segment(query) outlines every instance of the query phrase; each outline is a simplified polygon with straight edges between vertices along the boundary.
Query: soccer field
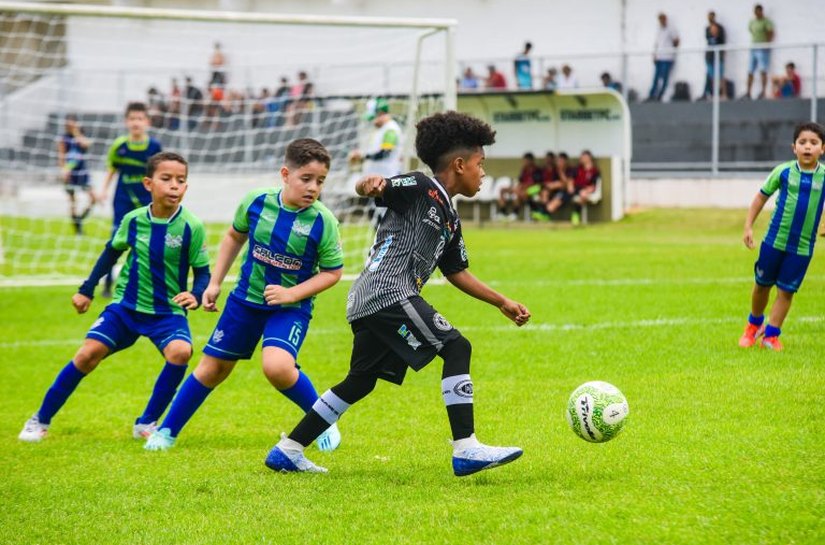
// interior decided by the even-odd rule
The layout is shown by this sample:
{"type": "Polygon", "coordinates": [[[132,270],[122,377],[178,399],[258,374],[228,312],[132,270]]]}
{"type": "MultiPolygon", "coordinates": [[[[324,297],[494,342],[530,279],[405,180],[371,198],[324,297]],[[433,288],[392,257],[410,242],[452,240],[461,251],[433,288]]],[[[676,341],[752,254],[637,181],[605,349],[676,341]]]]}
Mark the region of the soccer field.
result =
{"type": "MultiPolygon", "coordinates": [[[[825,544],[825,439],[820,435],[825,374],[825,265],[816,255],[783,330],[784,353],[737,347],[749,306],[754,253],[740,243],[744,211],[657,210],[635,214],[618,223],[577,229],[465,228],[472,272],[532,310],[532,322],[519,330],[492,307],[471,299],[447,284],[427,286],[423,295],[472,341],[477,435],[484,443],[522,446],[525,455],[511,465],[462,479],[451,475],[449,428],[440,392],[440,358],[420,373],[410,373],[403,388],[381,382],[373,395],[352,408],[341,421],[343,444],[331,455],[308,449],[310,459],[329,468],[328,475],[280,475],[267,470],[262,461],[283,430],[288,432],[300,417],[298,409],[271,389],[261,372],[259,351],[212,394],[168,453],[147,453],[131,437],[131,424],[144,405],[163,360],[146,339],[108,360],[84,382],[53,421],[49,436],[40,444],[18,443],[17,432],[37,407],[56,373],[71,357],[103,304],[97,299],[89,313],[78,317],[70,306],[71,287],[0,289],[4,377],[0,384],[0,500],[0,543],[85,544],[133,543],[518,544],[825,544]],[[576,386],[591,379],[613,382],[629,398],[630,418],[618,438],[606,444],[589,444],[572,434],[563,416],[568,396],[576,386]]],[[[351,334],[344,317],[347,281],[320,295],[300,361],[321,392],[344,377],[348,366],[351,334]]],[[[217,318],[197,310],[191,317],[192,331],[200,348],[217,318]]],[[[769,217],[764,212],[757,226],[760,239],[769,217]]]]}

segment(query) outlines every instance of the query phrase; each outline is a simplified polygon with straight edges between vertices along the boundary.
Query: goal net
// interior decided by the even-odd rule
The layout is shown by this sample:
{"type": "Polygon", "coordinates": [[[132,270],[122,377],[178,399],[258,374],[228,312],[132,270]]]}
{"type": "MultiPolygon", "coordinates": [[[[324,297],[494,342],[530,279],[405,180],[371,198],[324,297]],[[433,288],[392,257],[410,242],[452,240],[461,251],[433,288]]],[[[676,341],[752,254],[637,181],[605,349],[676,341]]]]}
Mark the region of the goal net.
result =
{"type": "MultiPolygon", "coordinates": [[[[368,148],[375,128],[364,116],[368,101],[382,97],[402,129],[403,160],[411,160],[415,121],[431,113],[455,106],[455,78],[452,54],[452,21],[408,19],[344,18],[0,2],[0,281],[16,283],[75,281],[87,274],[111,233],[112,202],[98,203],[83,221],[78,235],[65,186],[66,158],[59,151],[68,119],[75,118],[89,145],[84,157],[93,190],[98,192],[107,169],[106,155],[114,139],[125,134],[124,111],[128,102],[143,101],[149,108],[150,133],[165,149],[183,154],[190,163],[189,189],[184,204],[206,222],[213,254],[244,193],[256,187],[280,185],[279,168],[289,141],[306,136],[320,140],[332,154],[332,166],[321,198],[340,219],[346,256],[345,274],[358,273],[373,237],[368,203],[354,194],[353,183],[360,165],[347,161],[351,150],[368,148]]],[[[75,216],[83,215],[88,195],[75,190],[75,216]]]]}

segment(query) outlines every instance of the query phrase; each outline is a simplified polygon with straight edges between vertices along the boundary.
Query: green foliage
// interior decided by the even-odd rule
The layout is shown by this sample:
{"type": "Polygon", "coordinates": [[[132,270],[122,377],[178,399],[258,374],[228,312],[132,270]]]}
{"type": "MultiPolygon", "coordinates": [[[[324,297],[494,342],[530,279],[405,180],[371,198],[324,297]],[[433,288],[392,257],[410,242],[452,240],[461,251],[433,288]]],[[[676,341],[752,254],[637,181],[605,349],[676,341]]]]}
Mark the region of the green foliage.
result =
{"type": "MultiPolygon", "coordinates": [[[[69,305],[72,287],[2,289],[0,301],[4,379],[0,382],[0,543],[123,544],[212,543],[444,544],[449,543],[518,544],[817,544],[825,542],[825,441],[819,433],[825,377],[822,358],[825,294],[822,256],[815,256],[783,331],[784,353],[737,347],[749,308],[754,252],[747,251],[740,242],[743,212],[661,210],[641,213],[617,224],[574,229],[465,229],[473,273],[531,309],[533,321],[519,330],[496,310],[445,285],[428,285],[423,295],[472,341],[477,434],[484,443],[522,446],[526,454],[512,465],[460,479],[451,475],[448,425],[440,394],[440,359],[399,387],[384,383],[342,418],[343,446],[331,455],[309,450],[310,458],[330,469],[329,475],[279,475],[262,464],[267,450],[300,419],[299,410],[273,391],[260,371],[260,355],[239,364],[231,377],[206,401],[169,453],[147,453],[130,436],[132,422],[144,406],[162,361],[147,339],[104,362],[79,388],[53,422],[49,436],[40,444],[21,444],[15,437],[106,301],[96,300],[89,314],[77,317],[69,305]],[[591,445],[572,434],[563,414],[572,389],[591,379],[617,384],[632,408],[629,423],[616,440],[591,445]]],[[[344,377],[348,367],[351,333],[344,317],[347,282],[321,295],[300,361],[321,392],[344,377]]],[[[201,347],[218,317],[197,311],[190,318],[197,345],[201,347]]]]}

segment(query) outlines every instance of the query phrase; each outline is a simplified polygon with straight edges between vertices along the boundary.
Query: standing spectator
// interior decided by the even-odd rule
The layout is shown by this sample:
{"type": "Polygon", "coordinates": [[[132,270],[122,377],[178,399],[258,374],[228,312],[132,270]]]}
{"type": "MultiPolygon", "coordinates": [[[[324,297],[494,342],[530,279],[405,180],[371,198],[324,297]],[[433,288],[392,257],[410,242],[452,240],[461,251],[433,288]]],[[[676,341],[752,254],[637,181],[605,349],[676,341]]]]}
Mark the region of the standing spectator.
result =
{"type": "Polygon", "coordinates": [[[525,90],[530,90],[533,86],[532,79],[531,60],[529,56],[532,49],[532,42],[525,42],[523,52],[516,56],[514,63],[515,76],[518,89],[525,90]]]}
{"type": "Polygon", "coordinates": [[[467,67],[464,72],[463,76],[460,82],[460,88],[464,90],[477,90],[479,87],[479,81],[473,71],[471,67],[467,67]]]}
{"type": "Polygon", "coordinates": [[[560,89],[571,89],[578,88],[579,84],[576,77],[573,74],[572,68],[566,64],[561,67],[561,74],[559,78],[557,88],[560,89]]]}
{"type": "Polygon", "coordinates": [[[289,102],[287,108],[287,119],[289,126],[296,126],[300,120],[300,114],[305,102],[304,98],[308,91],[307,87],[311,90],[312,88],[309,80],[308,75],[305,71],[299,71],[298,76],[298,80],[295,84],[291,86],[289,93],[289,102]]]}
{"type": "Polygon", "coordinates": [[[167,126],[171,130],[177,130],[180,125],[181,99],[181,91],[176,78],[172,78],[169,96],[167,126]]]}
{"type": "Polygon", "coordinates": [[[485,82],[485,89],[506,89],[507,87],[506,79],[502,73],[498,71],[494,65],[488,65],[488,76],[485,82]]]}
{"type": "Polygon", "coordinates": [[[150,124],[151,128],[164,128],[164,115],[166,111],[166,105],[162,94],[153,86],[148,89],[147,94],[147,105],[150,124]]]}
{"type": "Polygon", "coordinates": [[[764,16],[763,7],[758,3],[754,8],[754,12],[755,18],[750,21],[748,28],[751,35],[752,45],[750,53],[750,62],[747,83],[747,90],[744,99],[750,99],[754,76],[754,73],[759,70],[761,79],[762,89],[757,98],[761,99],[765,98],[767,83],[767,74],[769,69],[771,50],[765,47],[759,47],[760,44],[766,44],[774,40],[774,26],[771,20],[764,16]]]}
{"type": "Polygon", "coordinates": [[[680,39],[676,30],[668,25],[667,16],[663,13],[658,14],[659,28],[655,39],[653,59],[655,68],[653,81],[648,98],[649,101],[661,101],[667,87],[670,73],[675,62],[676,52],[680,39]]]}
{"type": "Polygon", "coordinates": [[[193,130],[197,127],[204,110],[203,92],[193,84],[191,77],[186,77],[185,82],[185,88],[186,108],[188,120],[188,130],[193,130]]]}
{"type": "Polygon", "coordinates": [[[543,80],[542,86],[544,90],[555,91],[558,87],[558,83],[556,79],[557,75],[557,69],[553,67],[548,68],[547,72],[543,80]]]}
{"type": "Polygon", "coordinates": [[[210,81],[210,86],[214,85],[225,86],[227,80],[225,67],[226,63],[226,59],[221,49],[221,45],[219,42],[215,42],[213,51],[209,63],[212,73],[210,81]]]}
{"type": "Polygon", "coordinates": [[[795,69],[795,63],[789,62],[785,66],[786,74],[781,76],[775,76],[772,78],[773,88],[773,94],[775,98],[794,98],[799,97],[801,89],[801,81],[799,76],[795,69]]]}
{"type": "Polygon", "coordinates": [[[622,92],[622,87],[621,83],[614,80],[609,72],[603,72],[600,77],[601,80],[604,87],[612,89],[620,93],[622,92]]]}
{"type": "MultiPolygon", "coordinates": [[[[708,25],[705,30],[706,43],[709,47],[720,46],[726,44],[726,36],[724,27],[716,22],[715,17],[715,12],[711,11],[708,14],[708,25]]],[[[704,91],[701,99],[707,99],[713,96],[715,68],[715,55],[712,50],[708,50],[705,55],[706,67],[706,79],[704,91]]],[[[720,51],[718,55],[719,60],[720,96],[726,96],[726,85],[724,85],[724,71],[725,51],[720,51]]]]}

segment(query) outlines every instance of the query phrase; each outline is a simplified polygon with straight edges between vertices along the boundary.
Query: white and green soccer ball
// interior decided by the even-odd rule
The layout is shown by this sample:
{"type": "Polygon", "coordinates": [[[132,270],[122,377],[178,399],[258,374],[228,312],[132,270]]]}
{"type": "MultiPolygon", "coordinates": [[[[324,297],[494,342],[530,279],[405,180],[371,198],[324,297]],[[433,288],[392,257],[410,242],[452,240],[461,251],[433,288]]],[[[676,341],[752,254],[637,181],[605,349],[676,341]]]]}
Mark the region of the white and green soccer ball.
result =
{"type": "Polygon", "coordinates": [[[588,442],[601,443],[613,439],[622,429],[629,413],[629,407],[625,397],[614,385],[601,381],[593,381],[582,384],[571,395],[569,399],[566,414],[568,422],[572,430],[580,437],[588,442]]]}

